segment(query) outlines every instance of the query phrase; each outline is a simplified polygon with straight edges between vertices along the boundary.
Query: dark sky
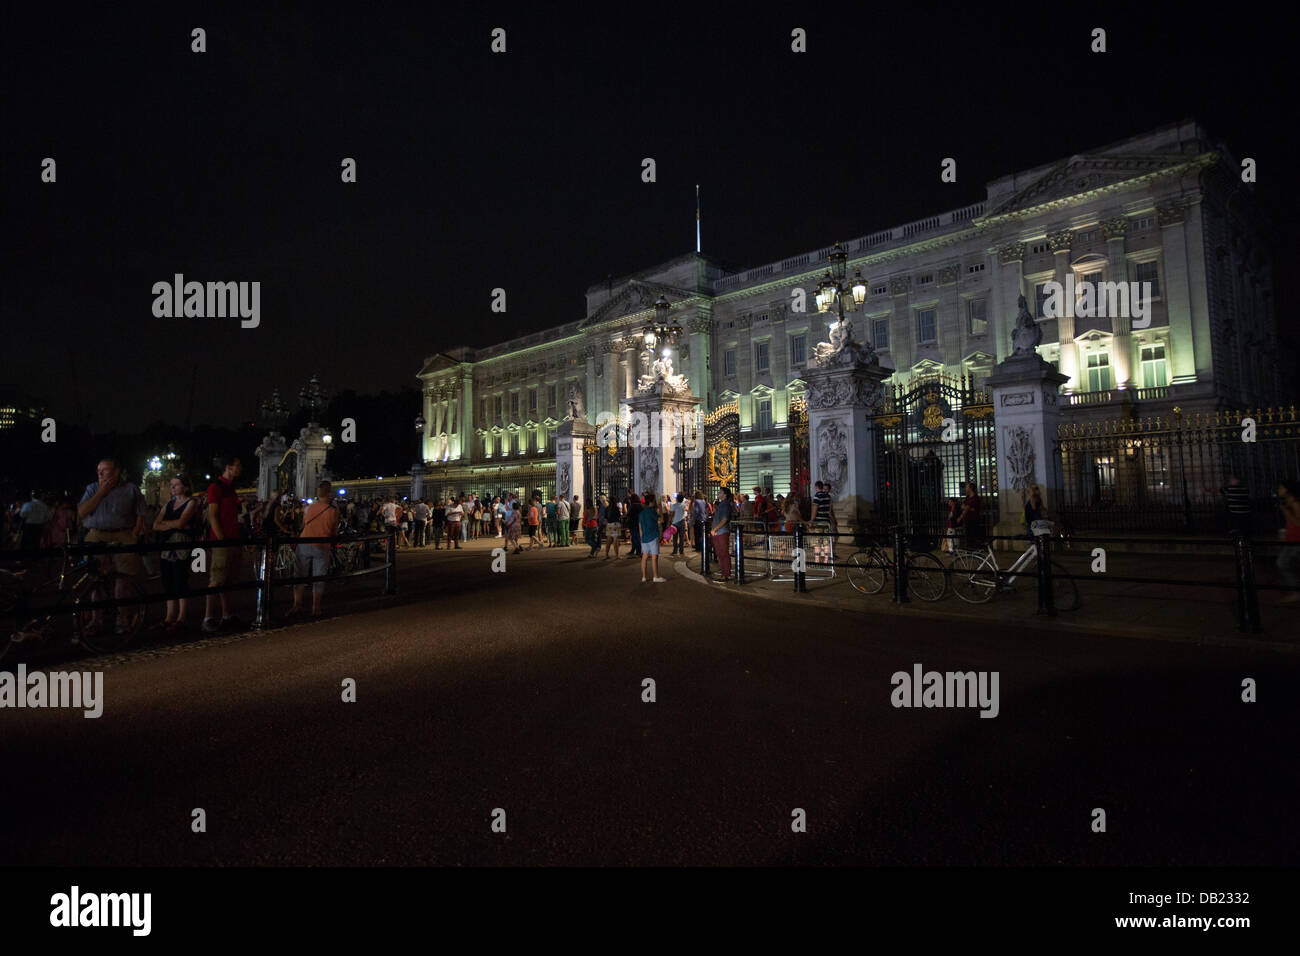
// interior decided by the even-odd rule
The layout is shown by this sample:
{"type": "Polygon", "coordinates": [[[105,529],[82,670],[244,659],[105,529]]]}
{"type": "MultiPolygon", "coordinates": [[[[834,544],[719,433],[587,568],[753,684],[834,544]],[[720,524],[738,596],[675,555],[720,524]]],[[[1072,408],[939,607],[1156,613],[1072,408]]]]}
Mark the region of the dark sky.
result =
{"type": "Polygon", "coordinates": [[[867,4],[770,7],[629,5],[483,12],[440,5],[283,7],[236,14],[216,5],[99,5],[95,13],[10,4],[3,25],[4,352],[0,381],[32,391],[61,416],[74,415],[71,368],[94,428],[134,429],[154,419],[185,420],[193,363],[199,362],[194,420],[224,425],[254,416],[254,399],[276,386],[293,395],[314,369],[329,389],[377,390],[412,383],[424,354],[458,344],[481,345],[582,317],[586,286],[689,252],[694,246],[694,183],[702,183],[704,252],[744,268],[981,200],[987,180],[1193,116],[1239,155],[1258,159],[1262,192],[1287,226],[1295,221],[1295,196],[1277,189],[1296,154],[1296,125],[1285,106],[1295,86],[1289,36],[1263,15],[1185,22],[1195,8],[1130,4],[1058,10],[967,5],[940,13],[867,4]],[[245,331],[235,319],[154,318],[151,286],[179,271],[191,279],[261,281],[261,327],[245,331]],[[1091,26],[1107,28],[1109,53],[1088,53],[1091,26]],[[939,183],[939,160],[958,158],[958,184],[939,183]],[[42,157],[58,160],[57,185],[39,182],[42,157]],[[358,160],[358,184],[340,183],[342,157],[358,160]],[[792,28],[808,30],[809,53],[790,52],[792,28]],[[506,28],[508,53],[490,53],[490,31],[506,28]],[[190,53],[192,27],[206,28],[208,52],[190,53]],[[508,313],[490,312],[491,289],[507,289],[508,313]],[[657,160],[658,183],[642,183],[640,161],[657,160]]]}

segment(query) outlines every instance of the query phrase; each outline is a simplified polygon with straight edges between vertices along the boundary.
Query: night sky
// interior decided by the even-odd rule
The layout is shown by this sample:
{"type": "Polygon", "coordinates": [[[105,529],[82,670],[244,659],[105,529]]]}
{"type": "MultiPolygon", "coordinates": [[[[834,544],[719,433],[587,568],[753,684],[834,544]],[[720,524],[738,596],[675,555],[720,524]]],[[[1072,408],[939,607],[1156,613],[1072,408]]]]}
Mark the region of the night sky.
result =
{"type": "MultiPolygon", "coordinates": [[[[328,389],[370,391],[413,384],[424,355],[460,344],[481,345],[583,317],[585,288],[694,249],[694,185],[703,185],[703,251],[742,269],[982,200],[986,181],[1192,116],[1239,155],[1258,159],[1261,197],[1275,213],[1279,236],[1296,221],[1296,196],[1284,187],[1296,149],[1292,40],[1264,15],[1182,24],[1196,8],[1076,7],[1064,13],[975,5],[938,14],[866,4],[771,8],[638,5],[526,11],[322,5],[231,14],[223,5],[100,5],[93,14],[10,4],[3,26],[4,353],[0,380],[32,392],[60,416],[73,416],[71,369],[93,428],[136,429],[155,419],[184,422],[194,362],[199,362],[193,420],[226,426],[255,416],[255,401],[276,386],[292,395],[315,369],[328,389]],[[154,318],[152,285],[178,272],[198,281],[261,281],[261,327],[242,330],[237,319],[154,318]],[[1089,53],[1091,27],[1107,28],[1109,53],[1089,53]],[[939,160],[958,159],[958,183],[939,182],[939,160]],[[342,157],[358,160],[358,183],[340,183],[342,157]],[[808,54],[790,52],[792,28],[808,30],[808,54]],[[58,184],[39,181],[43,157],[57,159],[58,184]],[[506,28],[508,53],[490,53],[490,31],[506,28]],[[507,289],[508,313],[490,312],[491,289],[507,289]],[[207,29],[207,53],[191,53],[190,30],[207,29]],[[641,182],[642,158],[656,159],[658,183],[641,182]]],[[[1292,292],[1279,280],[1279,316],[1294,315],[1292,292]]]]}

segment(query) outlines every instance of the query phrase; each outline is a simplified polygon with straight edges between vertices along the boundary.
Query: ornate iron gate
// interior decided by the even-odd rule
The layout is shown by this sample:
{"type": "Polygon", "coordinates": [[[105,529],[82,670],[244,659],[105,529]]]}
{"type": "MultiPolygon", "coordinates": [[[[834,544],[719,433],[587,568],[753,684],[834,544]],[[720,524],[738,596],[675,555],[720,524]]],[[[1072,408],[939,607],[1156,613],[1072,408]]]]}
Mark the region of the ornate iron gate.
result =
{"type": "Polygon", "coordinates": [[[620,425],[616,433],[610,436],[612,440],[601,446],[592,440],[584,448],[587,458],[587,473],[590,477],[590,492],[593,499],[602,494],[606,495],[612,500],[623,500],[630,493],[633,462],[632,448],[627,444],[626,430],[620,425]]]}
{"type": "Polygon", "coordinates": [[[739,478],[739,422],[738,405],[734,402],[717,408],[703,418],[704,444],[700,477],[706,497],[711,501],[715,500],[721,487],[728,487],[734,494],[739,478]]]}
{"type": "Polygon", "coordinates": [[[898,523],[910,527],[933,547],[948,525],[948,498],[963,498],[965,483],[973,482],[981,499],[985,531],[998,522],[998,486],[993,407],[990,394],[969,381],[941,375],[918,381],[905,388],[887,386],[880,405],[868,419],[874,437],[869,452],[875,457],[877,487],[875,509],[877,531],[898,523]]]}
{"type": "Polygon", "coordinates": [[[808,415],[806,398],[800,397],[790,401],[788,427],[790,438],[790,494],[795,495],[801,502],[810,499],[810,456],[808,415]]]}

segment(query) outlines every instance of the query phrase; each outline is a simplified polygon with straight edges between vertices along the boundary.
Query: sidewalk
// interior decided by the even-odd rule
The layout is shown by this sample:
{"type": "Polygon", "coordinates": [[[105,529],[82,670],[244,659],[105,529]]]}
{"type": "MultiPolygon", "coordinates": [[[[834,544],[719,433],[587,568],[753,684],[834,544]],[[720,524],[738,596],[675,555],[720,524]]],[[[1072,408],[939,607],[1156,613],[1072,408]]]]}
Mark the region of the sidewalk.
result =
{"type": "MultiPolygon", "coordinates": [[[[849,586],[846,568],[837,567],[831,580],[815,580],[813,576],[828,574],[832,569],[808,565],[807,593],[795,593],[793,581],[776,582],[767,577],[750,577],[740,586],[733,581],[723,584],[707,581],[698,573],[698,555],[689,561],[674,559],[677,573],[703,587],[793,604],[813,604],[845,611],[987,622],[993,620],[1028,630],[1058,628],[1064,631],[1221,646],[1266,647],[1290,653],[1300,652],[1300,604],[1278,604],[1283,592],[1260,591],[1261,634],[1238,631],[1235,613],[1236,590],[1232,587],[1215,588],[1193,583],[1175,585],[1126,583],[1106,580],[1109,575],[1233,583],[1234,568],[1229,560],[1167,554],[1107,553],[1107,574],[1092,573],[1090,553],[1079,548],[1052,555],[1074,575],[1089,576],[1077,582],[1081,598],[1079,609],[1050,618],[1038,615],[1035,579],[1019,577],[1010,594],[997,594],[986,604],[969,604],[948,591],[939,602],[912,601],[902,605],[893,603],[891,576],[881,594],[868,596],[849,586]]],[[[747,573],[766,568],[766,560],[755,560],[746,552],[747,573]]],[[[1259,584],[1274,583],[1268,563],[1259,570],[1259,584]]],[[[854,548],[836,550],[836,562],[846,562],[854,548]]],[[[1007,567],[1012,559],[999,551],[999,564],[1007,567]]],[[[779,573],[791,575],[787,562],[779,573]]],[[[947,565],[947,555],[938,556],[947,565]]]]}

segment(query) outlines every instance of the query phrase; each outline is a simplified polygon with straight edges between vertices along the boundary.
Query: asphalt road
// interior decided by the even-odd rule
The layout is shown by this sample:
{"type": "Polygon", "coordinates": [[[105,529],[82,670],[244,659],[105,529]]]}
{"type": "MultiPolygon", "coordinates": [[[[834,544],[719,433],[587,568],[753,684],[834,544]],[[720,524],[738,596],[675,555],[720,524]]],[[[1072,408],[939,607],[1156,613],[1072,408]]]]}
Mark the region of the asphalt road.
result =
{"type": "Polygon", "coordinates": [[[481,550],[404,555],[398,597],[333,600],[341,616],[269,631],[53,665],[63,669],[104,669],[104,714],[96,721],[69,710],[0,709],[0,864],[152,865],[321,864],[1295,864],[1300,857],[1300,831],[1294,826],[1300,661],[1267,651],[1076,635],[762,602],[668,572],[669,583],[641,585],[634,561],[586,560],[584,548],[512,556],[501,574],[481,550]],[[927,670],[999,672],[999,714],[987,720],[975,709],[894,708],[890,675],[919,663],[927,670]],[[1242,703],[1242,679],[1258,681],[1258,703],[1242,703]],[[206,811],[206,833],[190,830],[194,807],[206,811]],[[792,832],[793,809],[806,811],[807,832],[792,832]],[[1093,832],[1094,807],[1106,810],[1106,832],[1093,832]],[[642,702],[644,678],[655,680],[656,702],[642,702]],[[356,680],[356,703],[341,700],[346,678],[356,680]],[[491,829],[495,808],[505,810],[505,833],[491,829]]]}

